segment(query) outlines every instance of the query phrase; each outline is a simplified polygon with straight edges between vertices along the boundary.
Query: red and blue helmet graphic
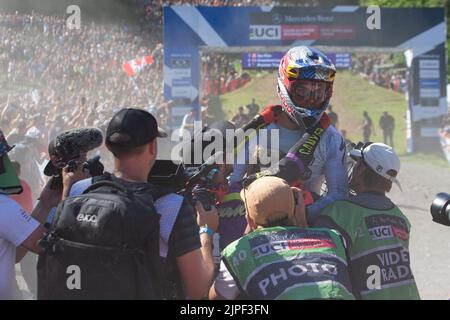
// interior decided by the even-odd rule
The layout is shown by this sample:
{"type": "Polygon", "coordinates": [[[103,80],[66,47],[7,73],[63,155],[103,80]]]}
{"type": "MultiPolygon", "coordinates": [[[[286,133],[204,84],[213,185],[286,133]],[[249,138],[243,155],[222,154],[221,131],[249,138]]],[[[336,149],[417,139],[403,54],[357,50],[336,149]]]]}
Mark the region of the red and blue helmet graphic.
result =
{"type": "Polygon", "coordinates": [[[331,97],[334,78],[336,73],[336,69],[334,65],[323,52],[317,49],[306,46],[298,46],[290,49],[281,60],[279,65],[278,80],[278,94],[281,100],[284,109],[292,120],[305,129],[310,129],[319,121],[321,116],[328,106],[331,97]]]}

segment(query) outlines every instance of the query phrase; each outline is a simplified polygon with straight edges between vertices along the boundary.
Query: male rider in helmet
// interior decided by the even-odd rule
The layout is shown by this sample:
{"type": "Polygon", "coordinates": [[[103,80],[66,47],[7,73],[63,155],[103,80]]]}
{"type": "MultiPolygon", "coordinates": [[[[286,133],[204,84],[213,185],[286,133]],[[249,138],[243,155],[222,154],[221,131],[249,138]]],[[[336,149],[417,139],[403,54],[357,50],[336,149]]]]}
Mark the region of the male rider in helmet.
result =
{"type": "MultiPolygon", "coordinates": [[[[319,194],[324,179],[327,185],[327,193],[315,202],[307,207],[307,214],[310,221],[314,220],[323,208],[334,201],[347,198],[347,173],[345,163],[346,156],[344,140],[337,130],[329,124],[329,120],[325,112],[330,102],[336,69],[323,52],[311,47],[301,46],[290,49],[282,59],[279,66],[277,91],[280,98],[283,112],[264,128],[271,130],[278,129],[280,139],[279,144],[280,158],[284,157],[295,162],[302,171],[301,182],[306,190],[319,194]],[[310,137],[305,143],[301,142],[298,149],[297,146],[306,132],[310,137]]],[[[241,181],[246,172],[246,165],[235,164],[231,182],[241,181]]]]}

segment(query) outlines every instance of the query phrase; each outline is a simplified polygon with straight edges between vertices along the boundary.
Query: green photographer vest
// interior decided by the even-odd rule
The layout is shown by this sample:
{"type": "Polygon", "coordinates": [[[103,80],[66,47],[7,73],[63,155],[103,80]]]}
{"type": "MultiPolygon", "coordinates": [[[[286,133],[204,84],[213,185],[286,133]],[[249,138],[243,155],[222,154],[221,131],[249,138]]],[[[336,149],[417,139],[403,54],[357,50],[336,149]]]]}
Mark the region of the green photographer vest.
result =
{"type": "Polygon", "coordinates": [[[241,292],[247,298],[261,300],[273,300],[278,299],[287,300],[324,299],[354,299],[347,269],[347,261],[344,247],[340,235],[333,230],[314,228],[282,227],[271,227],[257,230],[233,242],[223,250],[223,260],[241,292]]]}
{"type": "Polygon", "coordinates": [[[397,206],[387,210],[376,210],[363,207],[349,201],[336,201],[321,213],[331,219],[340,233],[350,242],[348,252],[350,256],[350,275],[354,292],[362,299],[381,299],[385,300],[406,299],[420,299],[416,284],[410,267],[409,242],[410,223],[397,206]]]}

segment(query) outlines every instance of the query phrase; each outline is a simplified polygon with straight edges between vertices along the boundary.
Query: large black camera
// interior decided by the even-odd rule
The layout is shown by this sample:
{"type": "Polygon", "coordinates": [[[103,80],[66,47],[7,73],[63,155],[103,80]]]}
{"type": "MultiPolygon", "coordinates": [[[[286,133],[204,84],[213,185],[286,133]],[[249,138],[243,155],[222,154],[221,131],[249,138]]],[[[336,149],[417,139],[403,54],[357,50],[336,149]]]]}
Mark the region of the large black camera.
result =
{"type": "Polygon", "coordinates": [[[430,211],[432,215],[433,221],[447,226],[450,226],[450,194],[446,193],[440,193],[438,194],[437,194],[431,205],[430,210],[430,211]]]}
{"type": "Polygon", "coordinates": [[[215,178],[219,171],[217,163],[224,163],[225,157],[225,153],[222,151],[217,152],[206,160],[201,165],[195,164],[190,164],[195,157],[196,152],[203,154],[205,148],[216,141],[215,139],[222,139],[222,146],[226,147],[226,150],[230,150],[235,147],[236,143],[235,138],[231,141],[226,140],[227,134],[227,130],[235,130],[236,128],[231,122],[225,121],[217,121],[209,126],[205,126],[200,132],[196,132],[192,140],[186,144],[190,145],[189,152],[183,154],[181,163],[175,163],[170,160],[157,160],[149,175],[149,181],[155,184],[172,189],[173,191],[183,195],[194,204],[197,201],[201,202],[204,208],[208,211],[216,202],[216,189],[215,178]],[[200,141],[201,150],[195,149],[196,141],[200,141]]]}
{"type": "Polygon", "coordinates": [[[200,201],[206,210],[210,210],[216,201],[214,190],[213,191],[215,177],[218,172],[217,166],[213,160],[208,159],[205,163],[199,166],[186,166],[182,163],[177,164],[169,160],[160,160],[156,161],[149,175],[149,181],[155,184],[172,190],[184,196],[194,204],[198,201],[200,201]]]}

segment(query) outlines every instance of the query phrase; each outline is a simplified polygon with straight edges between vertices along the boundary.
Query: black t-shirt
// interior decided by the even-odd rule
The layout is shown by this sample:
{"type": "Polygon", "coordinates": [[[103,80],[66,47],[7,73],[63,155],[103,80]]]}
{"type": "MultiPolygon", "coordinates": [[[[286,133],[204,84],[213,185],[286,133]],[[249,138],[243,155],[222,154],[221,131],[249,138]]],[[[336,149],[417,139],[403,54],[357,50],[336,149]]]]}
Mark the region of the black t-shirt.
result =
{"type": "Polygon", "coordinates": [[[196,221],[196,215],[193,207],[188,202],[186,199],[184,199],[174,226],[173,230],[169,239],[169,254],[173,253],[174,257],[179,257],[185,254],[200,248],[201,246],[199,232],[199,228],[196,221]]]}
{"type": "Polygon", "coordinates": [[[168,287],[165,296],[169,299],[183,299],[185,298],[176,259],[188,253],[201,248],[199,229],[197,224],[195,211],[191,204],[185,199],[184,199],[169,239],[168,251],[168,255],[165,261],[165,270],[166,278],[168,281],[168,287]]]}
{"type": "MultiPolygon", "coordinates": [[[[193,206],[185,199],[184,199],[169,239],[169,254],[173,253],[174,257],[179,257],[187,253],[195,250],[201,247],[199,232],[199,228],[196,221],[196,216],[193,206]]],[[[163,190],[159,187],[151,183],[142,183],[130,182],[111,175],[111,179],[129,188],[142,191],[136,194],[145,204],[152,205],[156,199],[168,193],[168,191],[163,190]]]]}

